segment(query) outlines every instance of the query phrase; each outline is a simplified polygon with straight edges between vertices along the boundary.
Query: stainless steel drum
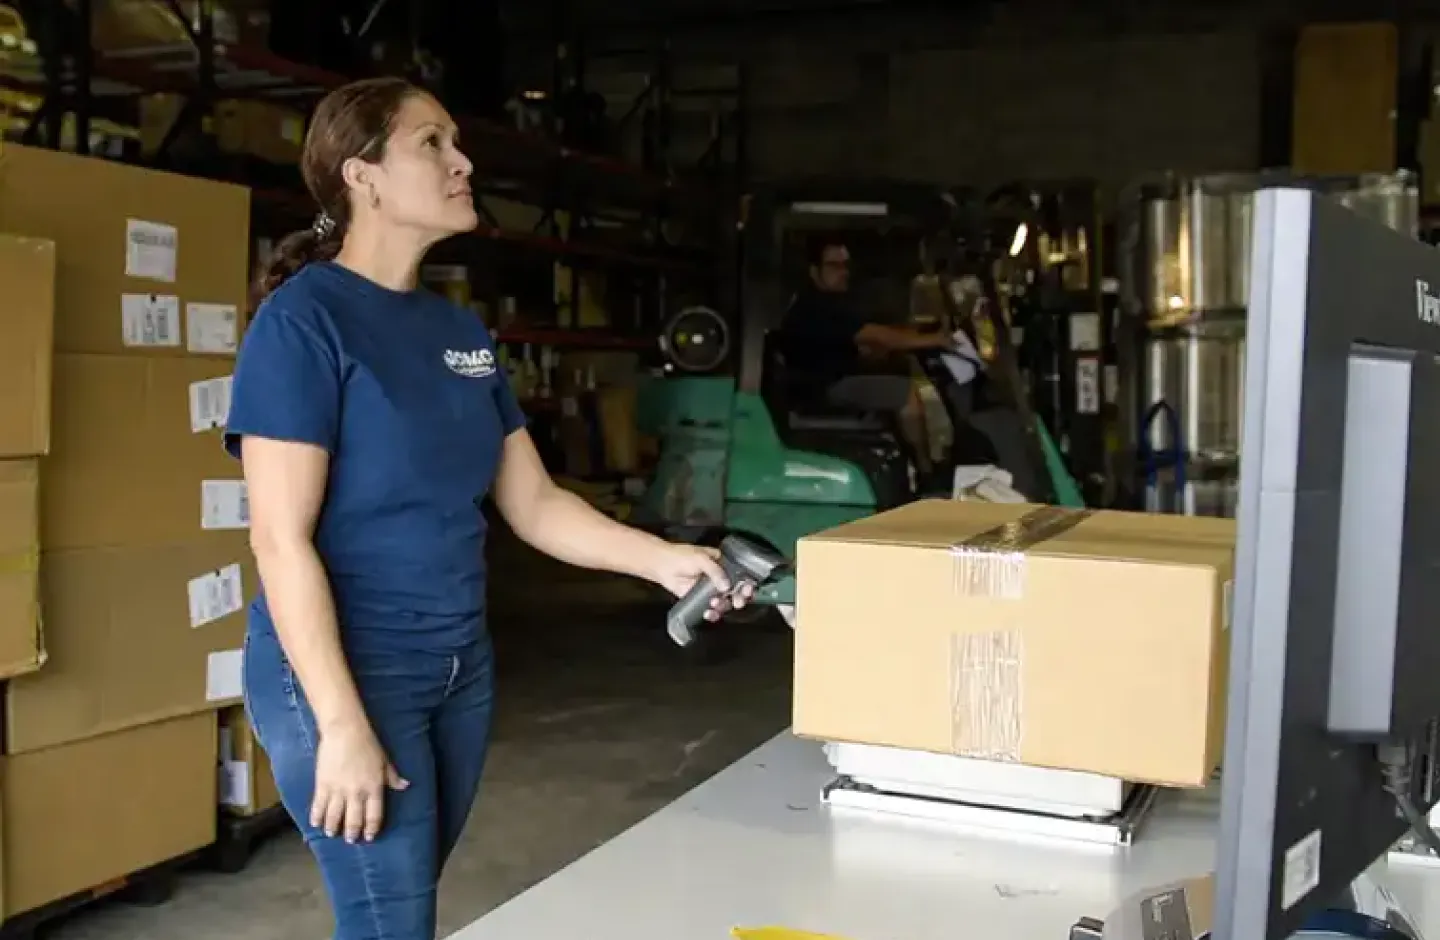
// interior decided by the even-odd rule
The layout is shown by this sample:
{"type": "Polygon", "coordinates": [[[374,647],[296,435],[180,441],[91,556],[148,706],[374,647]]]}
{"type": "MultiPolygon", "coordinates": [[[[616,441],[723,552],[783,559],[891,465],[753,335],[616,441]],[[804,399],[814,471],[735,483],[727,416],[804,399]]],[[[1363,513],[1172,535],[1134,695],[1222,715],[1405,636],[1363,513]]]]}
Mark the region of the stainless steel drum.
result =
{"type": "Polygon", "coordinates": [[[1182,485],[1174,471],[1166,471],[1157,475],[1145,489],[1145,511],[1159,513],[1229,518],[1236,517],[1238,502],[1238,478],[1207,480],[1186,478],[1182,485]]]}
{"type": "Polygon", "coordinates": [[[1373,174],[1330,181],[1322,188],[1342,204],[1395,230],[1418,238],[1420,201],[1416,176],[1409,171],[1401,171],[1391,174],[1373,174]]]}
{"type": "Polygon", "coordinates": [[[1240,452],[1245,356],[1244,322],[1237,317],[1224,321],[1212,321],[1150,333],[1146,339],[1144,364],[1147,427],[1141,429],[1141,446],[1158,452],[1179,453],[1207,463],[1234,461],[1240,452]]]}
{"type": "Polygon", "coordinates": [[[1175,324],[1209,316],[1243,311],[1248,302],[1250,246],[1253,194],[1257,189],[1277,185],[1300,186],[1323,192],[1358,212],[1413,236],[1418,230],[1419,198],[1415,174],[1402,171],[1392,174],[1337,178],[1305,178],[1276,173],[1219,175],[1176,179],[1141,189],[1135,221],[1139,232],[1131,241],[1139,256],[1128,266],[1139,283],[1125,292],[1148,323],[1175,324]]]}
{"type": "Polygon", "coordinates": [[[1140,189],[1122,218],[1122,294],[1131,329],[1137,376],[1122,376],[1122,407],[1128,411],[1121,421],[1131,452],[1140,455],[1148,501],[1169,511],[1226,515],[1233,513],[1233,492],[1240,456],[1244,385],[1246,308],[1248,304],[1253,196],[1258,189],[1281,185],[1314,189],[1365,215],[1412,236],[1418,234],[1419,200],[1415,175],[1405,172],[1342,178],[1304,178],[1275,173],[1177,178],[1140,189]],[[1165,483],[1154,467],[1175,460],[1195,470],[1184,478],[1212,482],[1165,483]],[[1161,455],[1160,462],[1144,460],[1147,453],[1161,455]]]}
{"type": "Polygon", "coordinates": [[[1240,312],[1246,307],[1248,287],[1249,203],[1253,188],[1251,177],[1226,176],[1177,181],[1169,191],[1153,193],[1143,200],[1140,216],[1140,263],[1135,267],[1143,285],[1137,293],[1143,302],[1142,316],[1151,323],[1182,323],[1211,314],[1240,312]]]}

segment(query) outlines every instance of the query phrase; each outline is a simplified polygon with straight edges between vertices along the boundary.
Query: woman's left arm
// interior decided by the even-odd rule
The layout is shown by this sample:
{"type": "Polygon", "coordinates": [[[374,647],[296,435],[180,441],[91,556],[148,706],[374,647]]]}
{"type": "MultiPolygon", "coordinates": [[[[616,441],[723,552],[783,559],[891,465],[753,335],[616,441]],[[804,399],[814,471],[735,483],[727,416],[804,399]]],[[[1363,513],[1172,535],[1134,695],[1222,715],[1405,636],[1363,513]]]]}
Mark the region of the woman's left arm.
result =
{"type": "Polygon", "coordinates": [[[528,431],[520,428],[505,437],[494,490],[495,503],[512,530],[530,546],[563,562],[582,567],[626,574],[657,583],[680,597],[702,577],[708,577],[723,592],[731,590],[714,550],[669,542],[617,522],[554,483],[545,469],[528,431]]]}

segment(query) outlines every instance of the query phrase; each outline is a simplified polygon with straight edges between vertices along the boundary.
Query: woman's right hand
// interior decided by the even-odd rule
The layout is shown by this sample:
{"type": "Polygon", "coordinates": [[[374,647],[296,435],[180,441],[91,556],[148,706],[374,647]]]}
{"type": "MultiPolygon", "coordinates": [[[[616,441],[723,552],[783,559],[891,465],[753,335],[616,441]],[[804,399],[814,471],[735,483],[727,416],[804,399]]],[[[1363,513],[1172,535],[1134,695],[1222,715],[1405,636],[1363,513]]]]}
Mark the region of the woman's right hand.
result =
{"type": "Polygon", "coordinates": [[[386,790],[405,790],[409,785],[389,761],[369,725],[362,721],[323,733],[317,750],[314,794],[310,814],[311,826],[321,829],[330,837],[343,836],[347,842],[353,843],[362,838],[368,842],[376,839],[383,822],[386,790]]]}

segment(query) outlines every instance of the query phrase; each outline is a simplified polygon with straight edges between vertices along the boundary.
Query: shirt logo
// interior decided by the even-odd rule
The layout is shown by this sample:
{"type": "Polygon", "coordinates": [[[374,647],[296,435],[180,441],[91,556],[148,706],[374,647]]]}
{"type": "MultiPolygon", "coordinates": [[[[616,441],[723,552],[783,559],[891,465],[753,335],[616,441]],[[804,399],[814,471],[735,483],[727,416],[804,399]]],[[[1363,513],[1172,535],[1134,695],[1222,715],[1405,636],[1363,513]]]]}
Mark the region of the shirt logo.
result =
{"type": "Polygon", "coordinates": [[[479,349],[469,351],[447,350],[443,357],[446,366],[458,375],[469,378],[482,378],[492,375],[495,371],[495,358],[493,352],[487,349],[479,349]]]}

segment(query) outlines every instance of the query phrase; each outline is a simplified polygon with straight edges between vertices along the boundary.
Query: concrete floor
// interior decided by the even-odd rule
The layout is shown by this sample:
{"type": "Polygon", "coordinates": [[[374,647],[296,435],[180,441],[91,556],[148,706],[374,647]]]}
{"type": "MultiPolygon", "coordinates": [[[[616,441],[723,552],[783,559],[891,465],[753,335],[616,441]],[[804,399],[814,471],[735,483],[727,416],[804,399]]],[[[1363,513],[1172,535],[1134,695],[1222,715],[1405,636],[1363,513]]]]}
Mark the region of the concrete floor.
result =
{"type": "MultiPolygon", "coordinates": [[[[508,548],[502,550],[511,560],[495,568],[492,613],[501,680],[495,739],[476,812],[443,880],[440,903],[441,937],[451,933],[652,813],[787,726],[789,713],[790,641],[786,633],[735,627],[736,656],[708,667],[684,662],[660,630],[663,602],[644,587],[551,564],[508,548]]],[[[154,909],[103,903],[52,927],[49,940],[325,940],[331,923],[316,869],[298,837],[287,831],[260,847],[247,870],[237,875],[186,874],[174,899],[154,909]]]]}

